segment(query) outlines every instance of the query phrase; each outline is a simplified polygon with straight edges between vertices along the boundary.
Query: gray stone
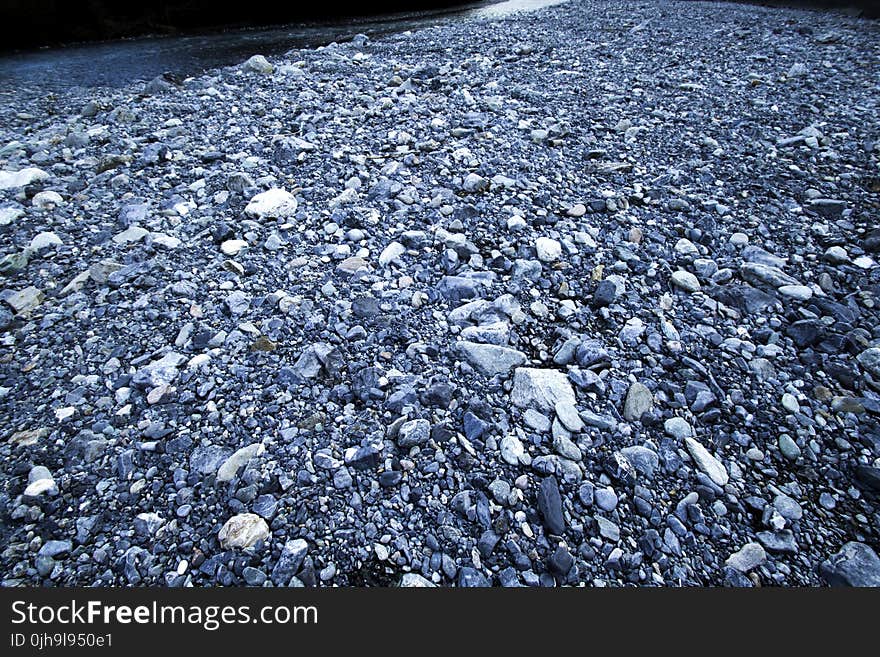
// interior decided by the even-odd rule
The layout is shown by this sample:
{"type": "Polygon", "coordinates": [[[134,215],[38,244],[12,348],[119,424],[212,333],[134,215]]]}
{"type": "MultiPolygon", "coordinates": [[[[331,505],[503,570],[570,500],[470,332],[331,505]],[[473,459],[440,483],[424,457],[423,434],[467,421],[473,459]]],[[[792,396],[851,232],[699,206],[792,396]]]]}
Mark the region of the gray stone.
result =
{"type": "Polygon", "coordinates": [[[484,343],[501,346],[505,345],[509,342],[510,330],[509,324],[505,321],[501,321],[477,326],[467,326],[461,330],[460,337],[466,341],[484,343]]]}
{"type": "Polygon", "coordinates": [[[574,461],[579,461],[584,457],[581,451],[567,435],[554,435],[553,442],[554,449],[561,457],[574,461]]]}
{"type": "Polygon", "coordinates": [[[402,577],[399,586],[403,588],[436,588],[436,585],[422,576],[416,573],[405,573],[402,577]]]}
{"type": "Polygon", "coordinates": [[[671,279],[673,285],[687,292],[692,293],[699,291],[701,287],[699,281],[696,276],[689,272],[682,270],[678,270],[672,274],[671,279]]]}
{"type": "Polygon", "coordinates": [[[653,406],[653,396],[649,389],[639,382],[634,382],[629,388],[624,402],[623,415],[624,419],[631,422],[639,420],[643,414],[651,410],[653,406]]]}
{"type": "Polygon", "coordinates": [[[597,488],[594,492],[594,496],[595,504],[601,509],[605,511],[610,512],[614,510],[618,503],[618,497],[614,490],[610,488],[597,488]]]}
{"type": "Polygon", "coordinates": [[[400,447],[408,449],[416,445],[420,445],[426,443],[430,438],[430,433],[431,425],[427,420],[421,419],[414,419],[406,422],[400,426],[397,438],[397,442],[400,447]]]}
{"type": "Polygon", "coordinates": [[[580,432],[584,427],[584,423],[579,415],[576,407],[572,404],[565,401],[561,401],[556,403],[554,407],[559,420],[567,430],[575,433],[580,432]]]}
{"type": "Polygon", "coordinates": [[[615,542],[619,541],[620,537],[620,530],[617,524],[601,516],[596,515],[595,519],[597,523],[600,535],[610,541],[615,542]]]}
{"type": "Polygon", "coordinates": [[[655,471],[659,464],[659,457],[657,453],[647,447],[641,446],[631,446],[620,449],[620,454],[634,467],[636,471],[643,474],[650,479],[653,478],[655,471]]]}
{"type": "Polygon", "coordinates": [[[250,297],[245,293],[241,291],[233,291],[226,299],[224,303],[226,310],[232,315],[241,315],[247,312],[250,306],[250,297]]]}
{"type": "Polygon", "coordinates": [[[722,463],[705,449],[699,442],[692,438],[688,437],[685,440],[685,444],[700,471],[701,469],[717,486],[723,486],[727,484],[729,476],[725,468],[722,463]]]}
{"type": "Polygon", "coordinates": [[[273,582],[278,586],[288,586],[300,568],[309,550],[309,546],[306,540],[299,538],[286,541],[282,548],[281,553],[272,571],[271,576],[273,582]]]}
{"type": "Polygon", "coordinates": [[[792,438],[787,434],[781,434],[778,440],[778,445],[781,452],[785,457],[791,460],[796,460],[801,454],[801,450],[792,438]]]}
{"type": "Polygon", "coordinates": [[[247,60],[242,64],[242,69],[247,72],[251,72],[261,74],[270,74],[274,71],[274,67],[263,55],[254,55],[247,60]]]}
{"type": "Polygon", "coordinates": [[[227,482],[232,480],[241,468],[245,466],[251,459],[262,451],[262,443],[255,443],[239,449],[226,459],[217,471],[216,482],[227,482]]]}
{"type": "Polygon", "coordinates": [[[746,573],[764,563],[767,557],[765,550],[759,543],[753,542],[749,542],[743,546],[740,550],[732,554],[725,562],[726,566],[733,568],[742,573],[746,573]]]}
{"type": "Polygon", "coordinates": [[[755,263],[742,263],[740,270],[741,277],[749,282],[758,285],[764,284],[774,288],[778,288],[784,286],[796,286],[801,284],[797,280],[785,273],[780,269],[776,267],[755,263]]]}
{"type": "Polygon", "coordinates": [[[839,551],[820,564],[819,569],[820,576],[831,586],[869,587],[880,587],[880,558],[871,547],[863,543],[853,541],[845,544],[839,551]]]}
{"type": "Polygon", "coordinates": [[[576,399],[571,385],[565,374],[556,370],[529,368],[521,368],[515,369],[511,400],[513,404],[521,408],[533,408],[548,413],[554,411],[556,403],[565,402],[575,405],[576,399]]]}
{"type": "Polygon", "coordinates": [[[200,446],[195,449],[190,456],[189,463],[190,469],[202,475],[214,474],[218,469],[231,454],[231,450],[222,446],[212,445],[200,446]]]}
{"type": "Polygon", "coordinates": [[[796,521],[801,519],[803,515],[803,510],[796,500],[784,494],[779,494],[774,499],[773,506],[784,519],[791,521],[796,521]]]}
{"type": "Polygon", "coordinates": [[[779,530],[777,531],[763,531],[756,534],[758,540],[766,550],[773,553],[794,554],[798,552],[798,546],[793,533],[789,530],[779,530]]]}
{"type": "Polygon", "coordinates": [[[545,526],[550,533],[556,535],[562,535],[565,531],[566,522],[563,515],[562,500],[556,478],[553,476],[548,476],[542,480],[539,489],[537,499],[538,508],[543,518],[545,526]]]}
{"type": "Polygon", "coordinates": [[[523,419],[526,425],[538,433],[548,433],[551,428],[551,420],[545,415],[534,409],[530,408],[523,413],[523,419]]]}
{"type": "Polygon", "coordinates": [[[507,347],[463,341],[456,342],[456,348],[475,369],[483,375],[489,377],[507,374],[510,370],[523,364],[527,360],[525,355],[521,352],[507,347]]]}
{"type": "Polygon", "coordinates": [[[667,419],[664,423],[664,429],[666,433],[680,441],[683,441],[684,439],[693,435],[693,430],[690,424],[682,418],[677,416],[667,419]]]}
{"type": "Polygon", "coordinates": [[[39,549],[38,554],[43,557],[54,558],[68,554],[72,549],[72,542],[69,540],[48,540],[39,549]]]}
{"type": "Polygon", "coordinates": [[[856,358],[860,365],[873,377],[880,380],[880,347],[872,347],[861,352],[856,358]]]}

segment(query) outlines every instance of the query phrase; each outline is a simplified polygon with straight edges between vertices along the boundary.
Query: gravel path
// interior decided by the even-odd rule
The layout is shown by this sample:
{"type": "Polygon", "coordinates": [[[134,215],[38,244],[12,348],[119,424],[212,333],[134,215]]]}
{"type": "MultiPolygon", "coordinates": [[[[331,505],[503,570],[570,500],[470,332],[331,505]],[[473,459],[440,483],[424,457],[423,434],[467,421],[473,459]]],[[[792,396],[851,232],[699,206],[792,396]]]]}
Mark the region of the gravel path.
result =
{"type": "Polygon", "coordinates": [[[0,570],[4,585],[609,585],[880,585],[880,265],[880,24],[841,14],[698,2],[575,1],[499,20],[469,20],[373,41],[364,38],[181,79],[119,89],[5,89],[0,107],[0,570]]]}

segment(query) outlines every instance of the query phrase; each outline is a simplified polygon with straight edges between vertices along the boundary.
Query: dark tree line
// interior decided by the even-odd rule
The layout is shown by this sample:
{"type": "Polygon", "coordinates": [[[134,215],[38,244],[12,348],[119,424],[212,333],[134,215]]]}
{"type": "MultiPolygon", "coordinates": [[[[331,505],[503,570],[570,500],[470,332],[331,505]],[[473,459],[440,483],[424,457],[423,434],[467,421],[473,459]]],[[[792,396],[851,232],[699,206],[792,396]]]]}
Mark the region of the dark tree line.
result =
{"type": "Polygon", "coordinates": [[[156,0],[149,2],[117,0],[0,0],[0,28],[3,32],[0,49],[9,50],[149,34],[172,34],[177,32],[231,26],[259,26],[301,21],[338,18],[343,15],[368,15],[444,8],[475,3],[475,0],[376,0],[354,6],[296,0],[284,2],[236,2],[217,0],[156,0]]]}
{"type": "MultiPolygon", "coordinates": [[[[250,2],[223,0],[155,0],[148,2],[133,0],[0,0],[0,51],[149,34],[164,34],[229,26],[257,26],[309,20],[337,18],[354,13],[360,15],[424,10],[471,4],[487,4],[488,0],[373,0],[355,6],[298,0],[250,2]]],[[[853,7],[872,17],[878,17],[879,0],[750,0],[758,4],[822,7],[853,7]]]]}

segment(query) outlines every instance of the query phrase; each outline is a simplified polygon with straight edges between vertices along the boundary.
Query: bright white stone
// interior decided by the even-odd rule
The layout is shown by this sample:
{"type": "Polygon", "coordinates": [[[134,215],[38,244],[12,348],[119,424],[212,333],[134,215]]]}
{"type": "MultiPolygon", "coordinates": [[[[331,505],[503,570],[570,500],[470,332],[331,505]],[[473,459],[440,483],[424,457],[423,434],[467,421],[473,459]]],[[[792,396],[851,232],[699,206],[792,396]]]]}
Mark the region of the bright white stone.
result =
{"type": "Polygon", "coordinates": [[[37,181],[41,181],[50,178],[49,174],[39,168],[29,167],[16,172],[8,171],[0,171],[0,190],[10,189],[23,187],[37,181]]]}
{"type": "Polygon", "coordinates": [[[220,246],[222,253],[228,256],[235,256],[244,248],[248,247],[247,241],[234,239],[224,241],[220,246]]]}
{"type": "Polygon", "coordinates": [[[59,246],[63,244],[62,240],[53,232],[40,232],[31,240],[30,247],[32,250],[37,251],[52,246],[59,246]]]}
{"type": "Polygon", "coordinates": [[[149,231],[139,226],[133,225],[128,228],[124,231],[114,236],[112,239],[116,244],[135,243],[145,238],[149,233],[149,231]]]}
{"type": "Polygon", "coordinates": [[[560,259],[562,252],[561,244],[557,241],[546,237],[539,237],[536,241],[535,245],[538,259],[544,262],[554,262],[560,259]]]}
{"type": "Polygon", "coordinates": [[[253,513],[242,513],[231,517],[223,526],[218,534],[218,538],[223,549],[234,548],[247,549],[252,547],[260,540],[266,541],[270,534],[269,528],[264,519],[253,513]]]}
{"type": "Polygon", "coordinates": [[[248,214],[262,218],[268,217],[277,218],[285,218],[289,217],[295,213],[299,203],[293,195],[285,190],[277,188],[272,189],[254,196],[244,210],[248,214]]]}
{"type": "Polygon", "coordinates": [[[405,253],[406,249],[403,245],[395,241],[393,241],[383,250],[378,259],[380,266],[387,267],[405,253]]]}
{"type": "Polygon", "coordinates": [[[723,486],[727,484],[729,476],[725,468],[721,462],[711,454],[697,441],[690,437],[686,437],[685,442],[687,449],[697,465],[716,485],[723,486]]]}
{"type": "Polygon", "coordinates": [[[671,280],[674,285],[690,293],[696,292],[700,290],[700,284],[697,278],[689,272],[682,270],[678,270],[672,274],[671,280]]]}

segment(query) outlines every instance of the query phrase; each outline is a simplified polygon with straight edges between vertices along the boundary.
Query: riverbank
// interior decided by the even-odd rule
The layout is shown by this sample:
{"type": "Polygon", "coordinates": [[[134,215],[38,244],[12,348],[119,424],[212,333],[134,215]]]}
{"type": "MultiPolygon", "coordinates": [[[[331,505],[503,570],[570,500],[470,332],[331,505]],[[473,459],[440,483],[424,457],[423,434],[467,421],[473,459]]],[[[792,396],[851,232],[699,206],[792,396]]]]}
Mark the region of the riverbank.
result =
{"type": "Polygon", "coordinates": [[[182,80],[163,78],[119,89],[7,89],[0,104],[0,437],[0,569],[4,585],[594,585],[808,585],[880,582],[877,491],[880,484],[880,338],[877,203],[879,31],[875,23],[839,14],[708,3],[575,1],[527,15],[454,24],[261,59],[182,80]]]}

